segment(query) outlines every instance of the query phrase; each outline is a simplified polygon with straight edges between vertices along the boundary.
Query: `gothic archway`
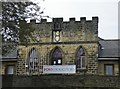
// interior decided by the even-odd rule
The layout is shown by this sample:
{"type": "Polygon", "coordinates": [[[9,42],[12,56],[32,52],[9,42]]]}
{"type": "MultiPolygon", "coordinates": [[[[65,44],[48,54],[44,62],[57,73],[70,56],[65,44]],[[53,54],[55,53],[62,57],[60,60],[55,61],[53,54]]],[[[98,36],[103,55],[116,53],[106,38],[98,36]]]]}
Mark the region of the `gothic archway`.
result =
{"type": "Polygon", "coordinates": [[[77,49],[76,56],[76,60],[75,65],[76,63],[76,68],[77,70],[86,69],[87,62],[85,49],[81,46],[77,49]]]}
{"type": "Polygon", "coordinates": [[[29,51],[28,56],[28,62],[27,60],[28,67],[28,71],[31,75],[32,74],[39,71],[39,65],[38,67],[39,62],[39,58],[37,50],[34,48],[33,48],[29,51]]]}
{"type": "Polygon", "coordinates": [[[51,65],[62,65],[63,54],[62,53],[61,49],[58,47],[56,47],[52,50],[51,55],[51,65]]]}

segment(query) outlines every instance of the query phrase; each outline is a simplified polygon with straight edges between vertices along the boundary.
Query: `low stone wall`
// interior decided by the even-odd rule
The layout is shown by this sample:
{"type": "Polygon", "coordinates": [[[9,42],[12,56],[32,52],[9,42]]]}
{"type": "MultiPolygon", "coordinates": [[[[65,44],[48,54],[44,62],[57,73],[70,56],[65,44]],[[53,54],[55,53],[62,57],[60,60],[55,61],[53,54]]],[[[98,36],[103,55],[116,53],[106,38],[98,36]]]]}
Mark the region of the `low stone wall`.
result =
{"type": "Polygon", "coordinates": [[[30,87],[28,88],[34,88],[32,87],[39,89],[43,88],[46,89],[52,88],[57,89],[61,88],[70,89],[120,89],[120,77],[116,76],[105,76],[89,75],[47,75],[31,76],[24,76],[8,75],[3,75],[2,78],[2,87],[5,88],[5,87],[9,88],[11,87],[16,88],[20,87],[19,88],[27,87],[26,88],[30,87]]]}

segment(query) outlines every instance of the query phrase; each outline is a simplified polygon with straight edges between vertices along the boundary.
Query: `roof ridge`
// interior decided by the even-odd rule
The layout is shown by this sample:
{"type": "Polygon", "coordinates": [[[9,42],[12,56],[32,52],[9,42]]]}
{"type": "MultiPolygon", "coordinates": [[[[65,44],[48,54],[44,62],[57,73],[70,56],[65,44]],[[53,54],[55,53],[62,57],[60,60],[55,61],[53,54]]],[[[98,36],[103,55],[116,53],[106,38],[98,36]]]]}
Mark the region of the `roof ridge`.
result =
{"type": "Polygon", "coordinates": [[[103,41],[120,41],[120,39],[102,39],[104,40],[100,40],[103,41]]]}

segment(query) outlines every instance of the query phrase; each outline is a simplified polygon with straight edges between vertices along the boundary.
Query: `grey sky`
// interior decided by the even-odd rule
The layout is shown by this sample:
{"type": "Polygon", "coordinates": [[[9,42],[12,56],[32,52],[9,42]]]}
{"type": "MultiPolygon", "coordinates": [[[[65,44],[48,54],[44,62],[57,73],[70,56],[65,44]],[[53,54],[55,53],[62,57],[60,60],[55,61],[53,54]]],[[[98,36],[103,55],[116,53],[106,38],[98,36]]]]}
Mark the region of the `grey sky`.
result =
{"type": "MultiPolygon", "coordinates": [[[[44,13],[45,11],[45,15],[49,15],[51,17],[63,17],[64,19],[64,21],[68,21],[70,17],[75,17],[78,22],[80,19],[80,17],[86,17],[87,20],[91,20],[92,18],[92,16],[98,16],[99,18],[99,29],[98,27],[99,35],[100,37],[106,39],[117,39],[118,37],[118,1],[120,0],[44,0],[46,1],[42,4],[45,8],[44,13]]],[[[51,21],[49,18],[48,21],[51,21]]]]}

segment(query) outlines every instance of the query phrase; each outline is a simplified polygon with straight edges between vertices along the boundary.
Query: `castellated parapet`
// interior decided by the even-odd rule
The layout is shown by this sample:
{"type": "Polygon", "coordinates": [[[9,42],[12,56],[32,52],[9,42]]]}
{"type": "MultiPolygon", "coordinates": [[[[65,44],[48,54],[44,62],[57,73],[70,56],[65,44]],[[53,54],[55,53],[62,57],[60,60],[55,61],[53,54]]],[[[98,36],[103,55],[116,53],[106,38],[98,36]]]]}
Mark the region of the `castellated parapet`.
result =
{"type": "Polygon", "coordinates": [[[60,41],[58,42],[69,42],[86,41],[97,41],[98,39],[97,40],[98,34],[98,17],[92,17],[92,20],[86,20],[86,17],[82,17],[81,16],[80,21],[76,21],[75,18],[69,18],[69,21],[63,21],[63,18],[54,18],[53,17],[52,22],[47,22],[47,19],[41,19],[41,21],[42,22],[38,23],[37,24],[35,20],[31,20],[29,24],[28,22],[26,25],[30,25],[31,27],[31,28],[35,29],[33,33],[33,35],[32,40],[29,36],[28,39],[30,43],[35,43],[40,42],[38,43],[49,42],[54,42],[53,31],[60,31],[60,41]]]}
{"type": "MultiPolygon", "coordinates": [[[[98,17],[92,17],[92,20],[86,20],[86,17],[80,17],[80,21],[75,21],[77,20],[73,17],[68,19],[70,20],[68,21],[64,21],[64,19],[60,17],[61,18],[52,18],[52,22],[60,21],[61,22],[69,22],[73,21],[74,22],[78,22],[89,21],[93,21],[97,23],[99,22],[98,17]]],[[[40,23],[39,21],[38,24],[43,23],[50,23],[46,21],[48,20],[46,19],[41,19],[40,23]]],[[[36,23],[36,20],[30,20],[30,22],[32,22],[36,23]]],[[[26,22],[26,21],[25,20],[25,22],[26,22]]]]}

